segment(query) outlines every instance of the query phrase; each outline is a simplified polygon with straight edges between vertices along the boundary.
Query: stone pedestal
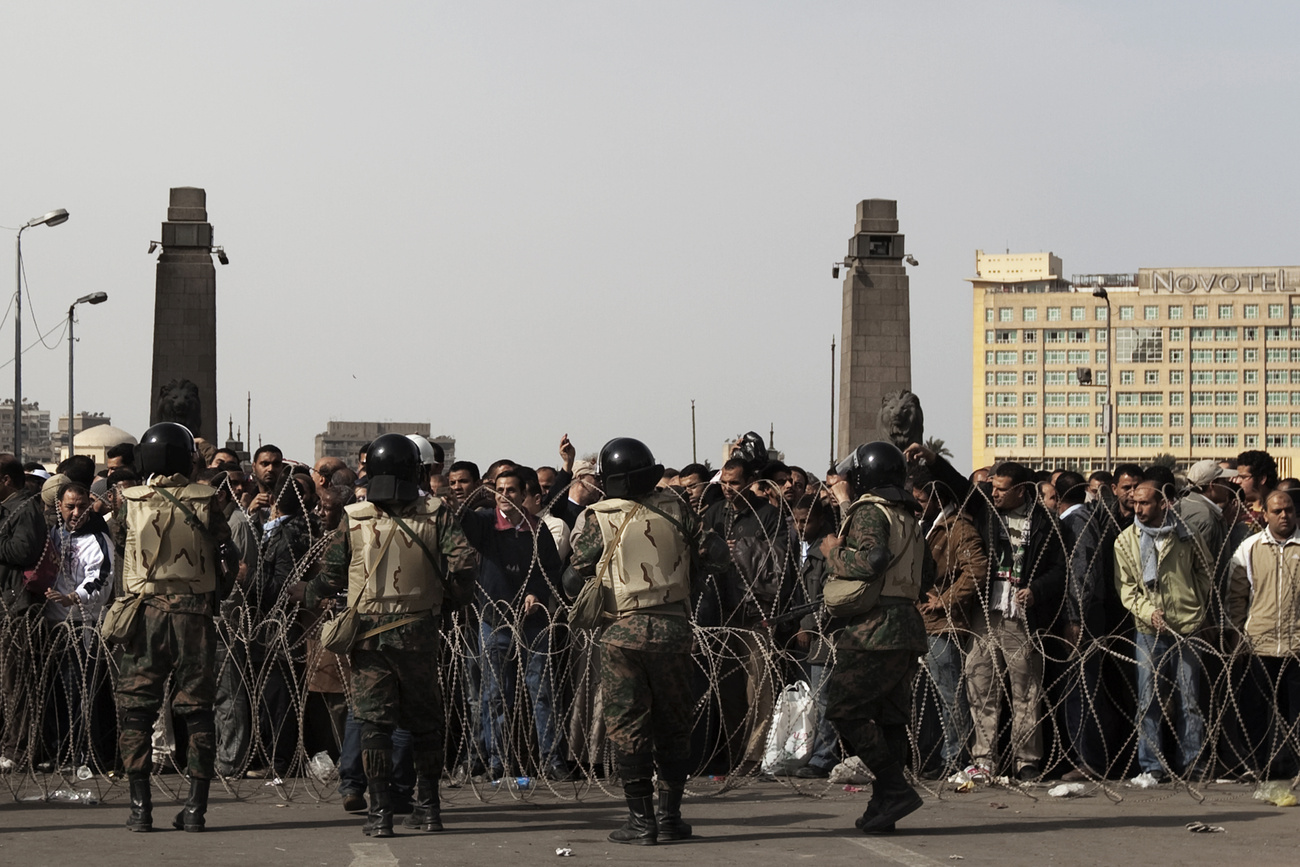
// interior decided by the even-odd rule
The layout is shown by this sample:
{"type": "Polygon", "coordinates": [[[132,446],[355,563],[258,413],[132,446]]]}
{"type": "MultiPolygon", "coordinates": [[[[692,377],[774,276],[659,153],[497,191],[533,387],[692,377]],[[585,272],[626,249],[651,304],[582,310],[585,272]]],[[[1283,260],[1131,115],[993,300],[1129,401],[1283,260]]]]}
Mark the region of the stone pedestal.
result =
{"type": "Polygon", "coordinates": [[[205,191],[200,188],[183,187],[171,189],[167,220],[162,225],[162,253],[157,262],[152,377],[150,403],[150,424],[172,419],[159,412],[160,391],[174,381],[188,380],[196,386],[199,405],[199,423],[193,433],[211,443],[217,443],[215,269],[211,259],[213,228],[207,220],[205,191]]]}
{"type": "Polygon", "coordinates": [[[896,201],[870,198],[857,204],[857,221],[846,261],[848,272],[843,285],[842,336],[840,348],[840,374],[837,458],[842,458],[860,444],[883,438],[877,426],[883,394],[911,387],[909,283],[904,264],[904,236],[898,233],[896,201]]]}

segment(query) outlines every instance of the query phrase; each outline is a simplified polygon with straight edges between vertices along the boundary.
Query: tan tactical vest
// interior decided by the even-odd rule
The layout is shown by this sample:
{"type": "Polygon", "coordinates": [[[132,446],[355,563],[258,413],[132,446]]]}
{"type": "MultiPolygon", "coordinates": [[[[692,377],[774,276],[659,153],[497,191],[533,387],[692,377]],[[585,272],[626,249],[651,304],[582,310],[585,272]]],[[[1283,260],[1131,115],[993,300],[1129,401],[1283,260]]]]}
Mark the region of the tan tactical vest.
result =
{"type": "Polygon", "coordinates": [[[891,556],[891,563],[886,572],[880,596],[899,597],[915,601],[919,598],[923,577],[925,542],[920,526],[915,517],[902,506],[871,494],[864,494],[847,509],[843,526],[848,527],[852,513],[865,505],[875,505],[884,513],[889,525],[888,549],[891,556]]]}
{"type": "Polygon", "coordinates": [[[207,529],[217,491],[208,485],[186,484],[177,486],[144,485],[127,488],[122,492],[127,504],[127,534],[124,556],[123,582],[126,593],[152,595],[209,593],[216,589],[218,565],[214,543],[207,529]],[[185,508],[172,504],[161,492],[163,488],[185,508]]]}
{"type": "MultiPolygon", "coordinates": [[[[601,563],[605,568],[603,581],[612,585],[619,614],[686,600],[690,591],[690,553],[683,535],[669,520],[634,501],[623,499],[605,499],[589,507],[599,524],[605,548],[601,563]]],[[[651,493],[648,502],[684,524],[683,505],[673,493],[651,493]]]]}
{"type": "Polygon", "coordinates": [[[369,502],[355,503],[345,507],[351,551],[348,592],[350,601],[355,600],[360,614],[407,614],[429,611],[440,613],[443,597],[443,590],[440,545],[435,517],[443,502],[439,498],[431,496],[416,502],[409,512],[401,515],[403,521],[422,541],[440,565],[435,567],[420,546],[388,515],[369,502]]]}

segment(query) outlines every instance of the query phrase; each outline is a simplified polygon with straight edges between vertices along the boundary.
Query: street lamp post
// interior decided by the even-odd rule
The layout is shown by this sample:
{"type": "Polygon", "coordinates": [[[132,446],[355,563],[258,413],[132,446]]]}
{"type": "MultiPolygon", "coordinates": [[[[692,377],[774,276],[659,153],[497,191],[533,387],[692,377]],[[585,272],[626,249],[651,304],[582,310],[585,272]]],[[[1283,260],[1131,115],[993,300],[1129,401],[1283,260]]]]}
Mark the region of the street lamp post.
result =
{"type": "Polygon", "coordinates": [[[43,225],[55,226],[67,221],[70,216],[65,209],[58,209],[32,219],[18,229],[16,241],[16,288],[14,308],[15,312],[15,379],[13,417],[14,428],[13,445],[13,453],[21,462],[22,378],[21,365],[22,349],[21,334],[22,306],[21,302],[23,273],[21,239],[23,231],[34,226],[43,225]]]}
{"type": "Polygon", "coordinates": [[[1107,312],[1107,377],[1103,421],[1103,432],[1106,436],[1106,471],[1112,471],[1112,442],[1114,438],[1113,426],[1113,391],[1114,387],[1113,376],[1113,336],[1114,328],[1110,301],[1107,290],[1099,285],[1094,288],[1092,295],[1105,301],[1107,312]]]}
{"type": "Polygon", "coordinates": [[[68,392],[67,457],[72,457],[74,453],[74,426],[73,422],[74,394],[74,311],[76,306],[83,303],[98,304],[105,302],[108,298],[106,292],[96,292],[79,297],[68,309],[68,322],[67,331],[69,351],[68,392]]]}

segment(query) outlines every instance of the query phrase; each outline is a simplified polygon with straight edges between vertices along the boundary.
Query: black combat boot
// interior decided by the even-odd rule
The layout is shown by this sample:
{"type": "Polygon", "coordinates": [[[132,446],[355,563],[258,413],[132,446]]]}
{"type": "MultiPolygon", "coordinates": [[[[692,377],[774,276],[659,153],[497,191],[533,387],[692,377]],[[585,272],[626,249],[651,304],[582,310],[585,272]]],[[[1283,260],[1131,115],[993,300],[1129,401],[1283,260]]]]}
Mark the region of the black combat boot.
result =
{"type": "Polygon", "coordinates": [[[658,842],[670,842],[688,839],[692,834],[692,827],[683,821],[681,815],[681,803],[684,792],[684,783],[667,783],[661,781],[659,789],[659,800],[657,814],[658,842]]]}
{"type": "Polygon", "coordinates": [[[130,812],[127,823],[127,828],[132,831],[138,831],[145,832],[152,831],[152,819],[151,786],[150,775],[146,773],[141,774],[133,773],[128,775],[130,802],[130,812]]]}
{"type": "Polygon", "coordinates": [[[173,828],[190,832],[201,832],[205,830],[205,816],[208,804],[210,780],[192,778],[190,782],[189,795],[184,807],[177,815],[173,823],[173,828]]]}
{"type": "Polygon", "coordinates": [[[906,782],[901,764],[893,762],[876,770],[876,779],[873,785],[873,795],[866,812],[855,825],[865,833],[875,833],[893,831],[895,822],[921,807],[924,802],[920,795],[906,782]]]}
{"type": "Polygon", "coordinates": [[[363,831],[365,835],[380,838],[393,837],[393,810],[388,778],[369,778],[367,782],[370,799],[369,809],[363,831]]]}
{"type": "Polygon", "coordinates": [[[653,783],[648,779],[627,781],[624,786],[625,799],[629,810],[629,816],[625,825],[611,833],[607,839],[613,842],[637,845],[655,845],[658,835],[653,794],[653,783]]]}
{"type": "Polygon", "coordinates": [[[433,832],[444,831],[440,816],[440,801],[437,781],[421,775],[417,777],[411,813],[402,822],[403,827],[433,832]]]}

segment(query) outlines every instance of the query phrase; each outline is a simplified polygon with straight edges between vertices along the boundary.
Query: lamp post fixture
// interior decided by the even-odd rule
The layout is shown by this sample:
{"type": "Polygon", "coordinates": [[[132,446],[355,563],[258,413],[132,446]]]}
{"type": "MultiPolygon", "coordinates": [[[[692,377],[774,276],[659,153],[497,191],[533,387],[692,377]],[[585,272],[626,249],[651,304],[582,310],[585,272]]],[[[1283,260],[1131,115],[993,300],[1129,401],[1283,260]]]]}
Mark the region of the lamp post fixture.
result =
{"type": "Polygon", "coordinates": [[[1114,438],[1113,426],[1113,391],[1114,387],[1113,376],[1113,334],[1114,330],[1110,300],[1107,291],[1104,286],[1099,285],[1094,288],[1092,295],[1105,301],[1107,312],[1107,377],[1103,421],[1103,432],[1106,436],[1106,470],[1110,471],[1112,467],[1112,442],[1114,438]]]}
{"type": "Polygon", "coordinates": [[[13,417],[14,428],[13,443],[13,453],[21,462],[22,380],[21,363],[22,351],[21,332],[22,310],[22,281],[23,273],[21,239],[23,231],[34,226],[41,225],[56,226],[67,221],[70,216],[65,209],[57,209],[47,213],[40,217],[33,218],[18,229],[16,241],[16,288],[14,308],[15,312],[15,379],[13,417]]]}
{"type": "Polygon", "coordinates": [[[68,384],[68,402],[67,457],[72,457],[74,453],[73,395],[74,391],[74,311],[76,306],[83,303],[98,304],[105,302],[109,298],[105,292],[96,292],[80,297],[68,307],[68,341],[69,353],[68,384]]]}

